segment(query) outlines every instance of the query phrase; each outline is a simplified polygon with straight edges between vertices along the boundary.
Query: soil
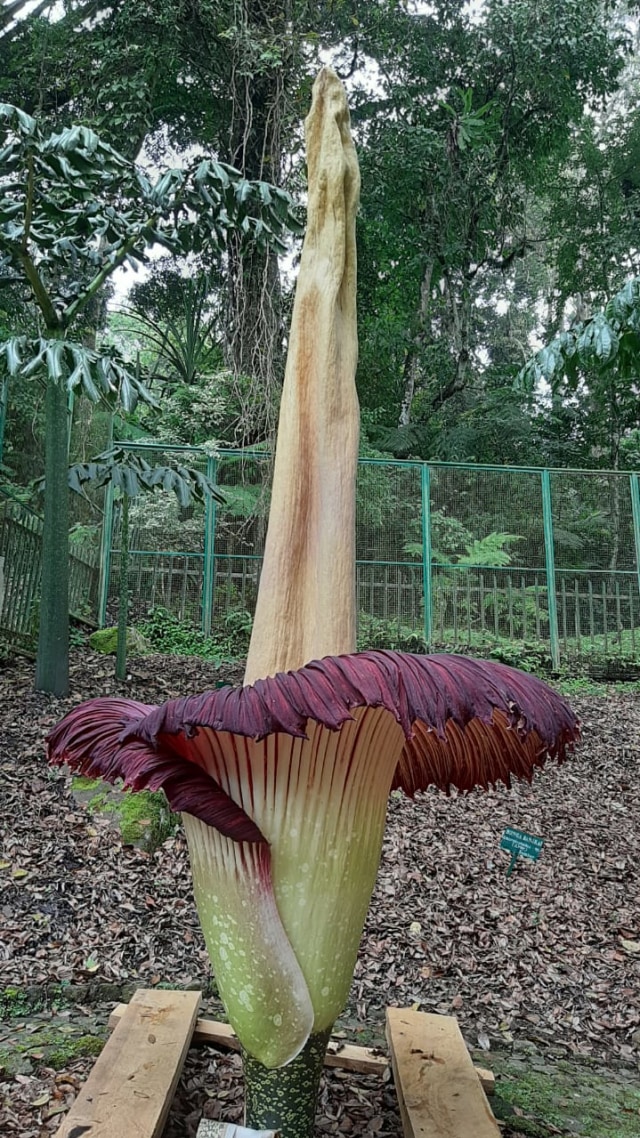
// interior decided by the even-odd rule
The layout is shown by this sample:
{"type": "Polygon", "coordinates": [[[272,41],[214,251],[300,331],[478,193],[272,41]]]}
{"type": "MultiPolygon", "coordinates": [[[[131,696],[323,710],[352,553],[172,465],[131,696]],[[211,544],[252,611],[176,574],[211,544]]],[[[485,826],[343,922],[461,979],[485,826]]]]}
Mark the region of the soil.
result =
{"type": "MultiPolygon", "coordinates": [[[[350,997],[336,1031],[351,1042],[384,1046],[384,1007],[391,1004],[456,1015],[473,1057],[499,1075],[494,1109],[508,1138],[570,1133],[588,1138],[639,1138],[640,1122],[640,692],[599,686],[571,697],[583,721],[583,746],[563,768],[549,768],[531,785],[467,796],[420,795],[414,802],[392,795],[384,853],[350,997]],[[508,825],[542,837],[545,843],[539,862],[519,859],[511,876],[500,838],[508,825]]],[[[84,649],[73,653],[71,695],[66,701],[34,692],[31,662],[19,659],[0,666],[0,1133],[41,1138],[55,1131],[106,1037],[109,1011],[137,987],[194,986],[204,989],[207,1014],[222,1018],[193,904],[185,844],[179,827],[140,849],[90,795],[74,794],[69,773],[47,768],[42,750],[45,732],[72,706],[90,696],[120,693],[150,703],[241,679],[241,667],[218,668],[197,658],[147,657],[132,660],[125,684],[114,681],[113,660],[84,649]]],[[[203,1114],[236,1122],[241,1116],[242,1089],[239,1057],[207,1048],[191,1048],[164,1138],[192,1137],[203,1114]]],[[[402,1131],[392,1082],[333,1070],[323,1084],[316,1134],[401,1136],[402,1131]]]]}

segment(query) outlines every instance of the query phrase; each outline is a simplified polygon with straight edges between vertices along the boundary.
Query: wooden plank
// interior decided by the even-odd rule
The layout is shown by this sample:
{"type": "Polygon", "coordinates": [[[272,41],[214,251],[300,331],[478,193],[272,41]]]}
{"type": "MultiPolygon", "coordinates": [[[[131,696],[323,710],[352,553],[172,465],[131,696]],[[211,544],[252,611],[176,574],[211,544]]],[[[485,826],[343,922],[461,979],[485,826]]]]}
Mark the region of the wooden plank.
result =
{"type": "Polygon", "coordinates": [[[494,1072],[488,1069],[480,1067],[474,1065],[474,1070],[477,1077],[484,1092],[487,1096],[491,1096],[495,1094],[496,1086],[496,1078],[494,1072]]]}
{"type": "Polygon", "coordinates": [[[481,1087],[455,1018],[396,1008],[387,1008],[387,1036],[405,1138],[499,1138],[500,1131],[481,1087]]]}
{"type": "MultiPolygon", "coordinates": [[[[325,1058],[325,1065],[354,1071],[367,1074],[381,1074],[388,1068],[388,1059],[383,1055],[377,1054],[375,1050],[343,1043],[339,1040],[331,1040],[325,1058]]],[[[240,1043],[230,1025],[222,1022],[203,1019],[198,1019],[195,1023],[192,1042],[206,1044],[236,1050],[240,1050],[240,1043]]],[[[128,1005],[121,1004],[116,1006],[109,1019],[109,1027],[117,1027],[128,1005]]]]}
{"type": "Polygon", "coordinates": [[[199,991],[138,990],[126,1007],[113,1033],[107,1041],[89,1077],[57,1133],[57,1138],[67,1138],[86,1133],[96,1138],[158,1138],[162,1133],[192,1035],[201,999],[199,991]]]}
{"type": "MultiPolygon", "coordinates": [[[[350,1070],[365,1074],[383,1075],[390,1063],[385,1055],[379,1053],[374,1049],[344,1043],[337,1039],[331,1039],[325,1059],[326,1066],[350,1070]]],[[[240,1044],[232,1028],[224,1022],[198,1018],[195,1024],[191,1042],[239,1050],[240,1044]]],[[[486,1068],[473,1067],[485,1093],[490,1095],[495,1093],[495,1074],[486,1068]]],[[[118,1004],[109,1017],[109,1027],[114,1028],[121,1019],[126,1009],[127,1004],[118,1004]]]]}

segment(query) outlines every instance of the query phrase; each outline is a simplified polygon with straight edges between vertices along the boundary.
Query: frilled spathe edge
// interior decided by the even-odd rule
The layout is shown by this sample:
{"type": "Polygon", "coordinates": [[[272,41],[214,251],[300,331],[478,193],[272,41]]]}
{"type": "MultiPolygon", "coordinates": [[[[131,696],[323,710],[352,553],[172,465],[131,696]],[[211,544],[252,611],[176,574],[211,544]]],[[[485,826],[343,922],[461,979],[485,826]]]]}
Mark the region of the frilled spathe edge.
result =
{"type": "Polygon", "coordinates": [[[402,727],[406,742],[395,761],[394,786],[411,795],[432,785],[446,791],[453,787],[462,791],[531,776],[549,757],[561,762],[579,737],[579,723],[567,702],[538,678],[501,664],[455,655],[411,655],[388,651],[329,657],[241,688],[225,688],[172,700],[156,708],[122,699],[96,699],[74,709],[48,737],[52,760],[110,780],[121,777],[132,789],[164,789],[172,809],[188,811],[235,840],[264,841],[255,823],[202,768],[201,760],[188,741],[201,729],[264,740],[275,733],[305,739],[309,719],[330,731],[338,731],[356,707],[385,708],[402,727]]]}

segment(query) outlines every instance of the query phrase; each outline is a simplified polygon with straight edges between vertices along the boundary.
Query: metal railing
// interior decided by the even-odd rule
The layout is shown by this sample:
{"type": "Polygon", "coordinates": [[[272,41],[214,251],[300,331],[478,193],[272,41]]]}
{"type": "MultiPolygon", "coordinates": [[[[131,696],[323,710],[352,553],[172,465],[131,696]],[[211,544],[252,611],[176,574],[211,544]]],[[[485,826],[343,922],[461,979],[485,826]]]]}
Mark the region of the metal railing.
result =
{"type": "MultiPolygon", "coordinates": [[[[4,489],[0,489],[0,636],[19,647],[32,648],[37,640],[42,559],[42,541],[43,521],[39,515],[4,489]]],[[[97,551],[75,550],[71,551],[69,580],[70,612],[77,617],[95,618],[97,614],[99,573],[97,551]]]]}
{"type": "MultiPolygon", "coordinates": [[[[362,635],[391,645],[417,639],[432,648],[481,648],[505,642],[544,645],[556,670],[562,658],[592,654],[632,658],[640,648],[640,485],[637,473],[442,463],[398,462],[364,457],[359,464],[357,526],[357,589],[362,635]]],[[[143,451],[149,460],[179,451],[181,459],[200,466],[226,493],[227,502],[181,510],[166,496],[140,497],[132,509],[129,579],[132,620],[160,605],[209,636],[231,610],[253,612],[268,516],[269,455],[228,450],[213,458],[197,448],[135,443],[129,449],[143,451]]],[[[99,615],[104,623],[116,592],[119,530],[119,505],[111,493],[106,503],[99,615]]]]}

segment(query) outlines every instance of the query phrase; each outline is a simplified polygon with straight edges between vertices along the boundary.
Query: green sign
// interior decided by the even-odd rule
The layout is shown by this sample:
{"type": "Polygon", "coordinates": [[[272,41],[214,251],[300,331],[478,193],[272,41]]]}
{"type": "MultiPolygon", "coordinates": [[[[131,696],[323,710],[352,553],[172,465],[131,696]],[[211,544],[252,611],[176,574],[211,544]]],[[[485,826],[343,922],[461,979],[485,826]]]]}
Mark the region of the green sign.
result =
{"type": "Polygon", "coordinates": [[[504,832],[500,844],[500,848],[508,850],[511,854],[511,861],[507,872],[507,876],[511,875],[518,856],[525,856],[537,862],[545,841],[541,838],[535,837],[517,829],[507,828],[504,832]]]}

